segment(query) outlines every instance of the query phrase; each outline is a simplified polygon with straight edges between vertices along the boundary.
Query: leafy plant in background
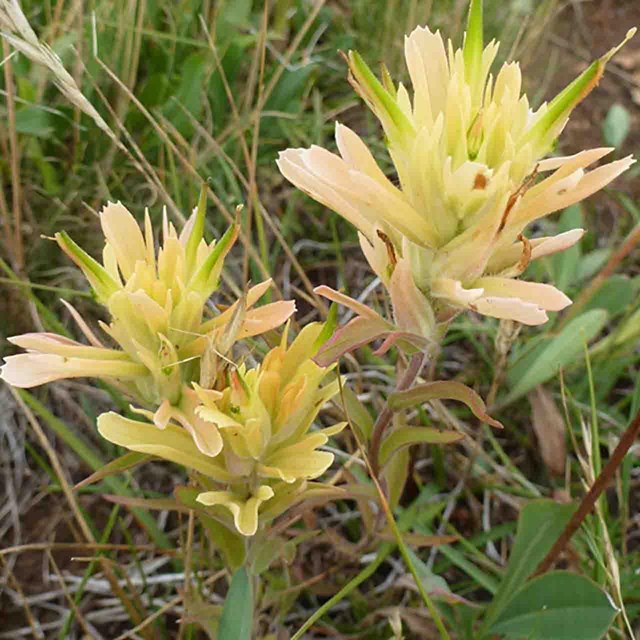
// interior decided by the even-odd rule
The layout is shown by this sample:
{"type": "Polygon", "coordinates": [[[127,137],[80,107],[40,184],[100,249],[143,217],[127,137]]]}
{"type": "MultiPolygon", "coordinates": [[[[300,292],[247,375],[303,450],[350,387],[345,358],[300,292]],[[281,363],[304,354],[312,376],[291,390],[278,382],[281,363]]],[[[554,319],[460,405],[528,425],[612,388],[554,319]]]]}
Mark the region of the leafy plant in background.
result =
{"type": "MultiPolygon", "coordinates": [[[[288,541],[280,535],[301,502],[315,504],[349,497],[362,505],[363,529],[377,558],[318,609],[294,635],[297,640],[331,607],[365,581],[397,546],[441,638],[540,638],[596,640],[605,634],[618,610],[599,582],[565,570],[535,574],[556,558],[558,540],[579,526],[582,507],[537,499],[522,508],[508,563],[499,584],[484,576],[480,581],[494,596],[485,608],[458,596],[409,549],[403,535],[413,528],[428,546],[457,540],[434,535],[416,512],[399,506],[412,469],[409,448],[418,444],[445,445],[460,442],[465,434],[457,429],[413,425],[411,412],[425,404],[455,399],[488,426],[503,427],[474,390],[455,380],[432,381],[424,369],[435,362],[455,320],[466,310],[501,319],[501,335],[518,323],[538,326],[572,303],[562,291],[577,280],[581,257],[582,219],[576,204],[608,184],[633,164],[631,156],[585,171],[613,149],[594,149],[563,157],[548,157],[573,110],[597,84],[618,46],[596,61],[553,100],[533,112],[524,93],[518,63],[505,63],[494,79],[490,72],[499,44],[483,44],[482,1],[472,0],[463,47],[458,50],[424,26],[405,39],[405,54],[414,96],[383,67],[379,81],[357,52],[348,53],[349,80],[383,126],[384,142],[399,178],[399,186],[386,176],[363,141],[348,126],[335,125],[339,156],[318,146],[282,151],[277,164],[285,177],[313,198],[339,213],[357,228],[363,253],[388,294],[385,315],[323,283],[314,292],[356,314],[346,325],[335,330],[337,306],[332,307],[327,321],[293,325],[294,302],[284,300],[258,305],[271,286],[270,278],[250,287],[248,269],[236,300],[222,309],[208,302],[219,286],[224,261],[242,229],[235,223],[216,242],[205,241],[207,186],[180,233],[163,213],[160,247],[148,212],[142,230],[123,204],[108,204],[99,215],[105,239],[101,264],[62,231],[54,239],[81,269],[110,320],[99,324],[114,346],[106,346],[74,307],[67,306],[89,346],[52,332],[22,334],[10,341],[28,352],[6,357],[1,377],[12,386],[27,388],[64,378],[96,377],[133,402],[123,416],[110,410],[97,418],[98,432],[108,441],[131,450],[92,475],[83,486],[158,458],[183,466],[190,481],[163,498],[112,498],[136,509],[166,509],[190,516],[189,534],[180,551],[188,568],[195,552],[193,521],[211,539],[232,575],[223,609],[205,605],[190,588],[184,598],[192,619],[218,640],[248,640],[258,632],[259,597],[273,588],[268,570],[276,559],[290,557],[313,528],[288,541]],[[396,386],[375,418],[336,369],[341,356],[378,340],[374,355],[390,362],[396,348],[396,386]],[[342,486],[317,481],[334,462],[335,453],[321,449],[349,424],[369,472],[342,486]],[[564,208],[559,235],[528,238],[524,233],[529,224],[564,208]],[[531,261],[550,263],[555,285],[538,282],[544,275],[531,261]],[[519,279],[529,269],[533,282],[519,279]]],[[[490,410],[512,404],[564,368],[573,366],[617,309],[615,299],[629,287],[605,274],[599,295],[578,300],[581,312],[566,315],[522,353],[516,347],[508,376],[509,390],[490,410]]],[[[62,92],[120,146],[105,121],[85,99],[55,53],[40,44],[16,1],[8,0],[0,14],[9,41],[25,55],[63,77],[62,92]]],[[[225,41],[225,28],[241,20],[247,4],[242,2],[219,23],[223,61],[212,81],[214,104],[227,89],[223,75],[242,53],[242,43],[225,41]]],[[[187,83],[178,91],[183,108],[159,102],[166,123],[183,136],[193,132],[195,100],[187,83]]],[[[637,336],[637,310],[620,329],[587,351],[587,359],[637,336]]],[[[605,139],[614,146],[626,137],[629,126],[621,111],[611,109],[603,127],[605,139]]],[[[268,81],[273,93],[261,106],[275,108],[306,72],[283,83],[268,81]]],[[[203,58],[196,52],[184,61],[184,73],[204,78],[203,58]]],[[[148,79],[144,99],[162,96],[163,74],[148,79]]],[[[592,506],[605,486],[590,477],[592,506]]],[[[592,441],[588,471],[601,472],[592,441]]],[[[624,456],[636,432],[629,430],[620,455],[624,456]]],[[[402,635],[402,622],[392,624],[396,638],[402,635]]],[[[612,455],[610,474],[621,461],[612,455]]]]}

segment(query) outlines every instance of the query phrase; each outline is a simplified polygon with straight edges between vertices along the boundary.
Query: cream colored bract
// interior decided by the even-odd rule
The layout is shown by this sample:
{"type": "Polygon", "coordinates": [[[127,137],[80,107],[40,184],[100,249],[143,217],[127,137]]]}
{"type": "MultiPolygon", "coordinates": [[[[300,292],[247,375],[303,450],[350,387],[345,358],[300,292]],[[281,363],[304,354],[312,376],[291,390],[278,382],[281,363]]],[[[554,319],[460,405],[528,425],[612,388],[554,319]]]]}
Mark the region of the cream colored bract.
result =
{"type": "MultiPolygon", "coordinates": [[[[277,163],[283,175],[313,198],[334,210],[357,227],[364,255],[391,294],[396,328],[402,332],[417,332],[428,340],[438,339],[436,325],[465,307],[486,315],[533,325],[547,321],[547,311],[560,311],[571,301],[552,285],[518,280],[531,260],[566,248],[578,241],[583,232],[580,228],[551,238],[528,239],[524,234],[528,224],[590,196],[613,180],[635,161],[629,157],[586,170],[613,149],[595,149],[564,157],[545,158],[573,110],[598,81],[615,48],[593,64],[551,102],[534,111],[522,89],[521,70],[516,62],[505,63],[494,78],[490,71],[499,46],[495,41],[483,48],[481,11],[477,2],[472,4],[464,48],[458,49],[425,26],[415,29],[405,40],[405,57],[414,93],[393,83],[385,69],[381,83],[355,51],[348,54],[350,81],[380,121],[399,182],[397,186],[383,173],[364,143],[350,128],[336,123],[337,155],[315,145],[307,149],[289,149],[281,153],[277,163]],[[394,274],[400,268],[404,295],[399,297],[394,274]],[[421,321],[409,312],[406,307],[421,309],[421,321]],[[411,272],[413,284],[407,280],[406,272],[411,272]]],[[[322,294],[338,301],[338,294],[323,287],[322,294]]]]}
{"type": "Polygon", "coordinates": [[[206,389],[195,383],[193,392],[182,394],[190,399],[180,413],[165,413],[161,407],[156,414],[142,412],[154,425],[130,420],[114,413],[105,414],[99,418],[99,431],[106,439],[135,451],[147,453],[176,462],[201,473],[218,487],[198,494],[197,501],[206,507],[227,509],[235,527],[243,536],[255,535],[259,524],[261,505],[270,510],[270,517],[277,515],[294,501],[305,497],[308,482],[322,475],[333,461],[333,454],[320,450],[330,436],[345,428],[343,422],[314,432],[310,430],[322,406],[338,392],[338,379],[334,376],[330,379],[332,367],[319,367],[311,358],[316,354],[324,325],[315,323],[306,326],[288,346],[286,330],[280,344],[267,353],[261,364],[249,369],[241,365],[229,372],[229,383],[220,390],[206,389]],[[220,448],[216,454],[207,453],[200,440],[221,438],[220,448]]]}
{"type": "Polygon", "coordinates": [[[105,239],[102,264],[90,257],[64,232],[56,234],[57,243],[81,269],[89,281],[98,301],[105,306],[112,320],[100,326],[119,348],[105,347],[72,307],[71,312],[92,346],[87,346],[64,337],[47,333],[32,333],[10,338],[12,342],[29,353],[6,357],[1,377],[14,386],[30,387],[63,378],[82,377],[100,377],[126,383],[126,391],[140,403],[150,406],[181,404],[184,383],[198,375],[201,359],[211,341],[220,339],[234,318],[239,316],[240,324],[234,328],[233,339],[239,339],[265,332],[282,324],[295,310],[294,302],[281,301],[253,309],[254,305],[271,284],[268,280],[250,289],[244,299],[230,309],[209,320],[204,318],[206,302],[217,288],[225,256],[237,237],[237,227],[230,228],[219,241],[208,243],[203,239],[205,203],[203,198],[180,234],[164,216],[162,242],[156,256],[153,231],[148,213],[145,217],[144,234],[128,210],[120,203],[109,203],[99,215],[105,239]],[[233,313],[240,302],[244,305],[241,316],[233,313]]]}

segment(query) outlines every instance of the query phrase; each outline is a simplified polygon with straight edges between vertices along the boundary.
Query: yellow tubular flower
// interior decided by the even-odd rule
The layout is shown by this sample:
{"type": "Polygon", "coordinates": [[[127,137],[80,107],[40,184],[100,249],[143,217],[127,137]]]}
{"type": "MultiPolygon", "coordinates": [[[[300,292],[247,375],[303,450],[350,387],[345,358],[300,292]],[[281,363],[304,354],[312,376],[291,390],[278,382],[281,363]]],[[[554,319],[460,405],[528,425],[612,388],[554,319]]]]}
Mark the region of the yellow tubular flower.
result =
{"type": "MultiPolygon", "coordinates": [[[[231,227],[218,242],[207,243],[203,237],[206,202],[203,192],[198,206],[180,234],[164,217],[162,244],[156,256],[153,231],[148,213],[145,217],[144,233],[126,208],[120,203],[109,203],[99,215],[105,239],[102,264],[90,257],[64,232],[56,234],[57,243],[81,269],[89,281],[98,301],[105,306],[111,317],[109,324],[101,323],[101,327],[116,344],[117,349],[104,346],[74,309],[68,305],[91,347],[51,333],[32,333],[10,338],[11,342],[25,349],[27,353],[7,357],[0,376],[10,384],[21,387],[30,387],[59,379],[85,376],[106,378],[116,383],[126,383],[126,391],[142,404],[149,406],[167,404],[178,408],[190,399],[183,398],[184,385],[197,377],[201,359],[213,349],[235,319],[233,340],[243,338],[270,330],[285,322],[295,309],[294,302],[278,302],[255,309],[251,308],[270,285],[270,280],[255,286],[233,307],[210,320],[203,319],[206,304],[212,293],[217,289],[224,259],[237,237],[238,227],[231,227]],[[241,313],[234,313],[242,302],[241,313]]],[[[210,455],[212,447],[203,447],[210,455]]]]}
{"type": "MultiPolygon", "coordinates": [[[[534,325],[547,321],[547,311],[558,311],[571,301],[551,285],[518,281],[530,260],[565,249],[578,241],[584,231],[576,229],[552,238],[527,239],[523,233],[529,223],[584,199],[608,184],[635,161],[629,156],[589,171],[586,169],[613,149],[594,149],[571,156],[544,159],[564,127],[573,108],[593,89],[617,47],[595,62],[551,102],[533,111],[521,89],[521,73],[517,62],[505,63],[494,78],[490,71],[499,46],[495,41],[483,47],[481,1],[472,0],[469,23],[463,48],[457,50],[426,26],[415,29],[405,40],[405,56],[414,95],[401,84],[394,86],[386,72],[383,85],[355,51],[348,54],[350,81],[381,122],[387,147],[399,178],[399,187],[386,177],[363,142],[350,128],[337,123],[335,134],[339,155],[313,145],[310,149],[289,149],[279,154],[278,165],[283,175],[304,192],[356,225],[365,257],[392,294],[395,326],[401,331],[415,330],[415,320],[402,319],[407,304],[430,309],[423,314],[420,332],[428,340],[434,337],[434,321],[444,321],[465,307],[486,315],[534,325]],[[411,291],[403,274],[408,300],[393,300],[393,272],[399,268],[410,271],[417,291],[411,291]]],[[[335,300],[339,294],[323,289],[323,294],[335,300]]]]}
{"type": "Polygon", "coordinates": [[[316,323],[306,326],[288,346],[286,330],[279,345],[268,352],[259,366],[249,369],[241,365],[229,373],[229,384],[222,390],[206,389],[194,383],[193,391],[182,393],[187,400],[179,408],[163,405],[154,413],[139,411],[158,427],[110,413],[99,417],[98,429],[106,439],[135,451],[152,454],[178,463],[201,473],[218,486],[215,490],[203,491],[196,500],[204,506],[217,510],[218,515],[228,513],[238,531],[245,536],[255,535],[259,525],[262,505],[269,510],[269,518],[275,517],[294,500],[303,497],[310,488],[307,482],[323,474],[333,461],[333,454],[320,450],[330,436],[344,428],[344,422],[314,432],[310,430],[322,406],[339,391],[339,382],[335,376],[326,382],[333,367],[323,368],[312,361],[324,336],[324,325],[316,323]],[[220,454],[211,458],[205,449],[214,445],[218,437],[223,441],[220,454]]]}

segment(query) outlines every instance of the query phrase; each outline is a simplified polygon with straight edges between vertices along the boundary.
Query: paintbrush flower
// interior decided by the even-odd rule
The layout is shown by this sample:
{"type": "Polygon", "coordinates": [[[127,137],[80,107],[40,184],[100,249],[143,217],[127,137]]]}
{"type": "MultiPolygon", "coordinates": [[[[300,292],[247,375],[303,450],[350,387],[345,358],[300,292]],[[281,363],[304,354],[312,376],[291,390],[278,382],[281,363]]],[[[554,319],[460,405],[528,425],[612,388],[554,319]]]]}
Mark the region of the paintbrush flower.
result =
{"type": "Polygon", "coordinates": [[[153,407],[169,405],[178,408],[190,399],[182,397],[192,380],[198,380],[208,387],[215,385],[217,352],[228,351],[235,340],[259,334],[281,325],[295,310],[294,302],[284,301],[253,308],[271,284],[268,280],[252,288],[234,305],[211,318],[204,318],[207,302],[218,286],[224,259],[237,237],[238,229],[234,225],[218,241],[206,242],[203,237],[206,202],[203,194],[198,206],[180,234],[164,217],[161,246],[156,254],[153,229],[147,212],[143,232],[129,211],[120,203],[109,203],[99,215],[105,239],[102,264],[84,252],[65,232],[56,234],[56,241],[85,274],[97,299],[108,311],[110,322],[99,324],[115,346],[105,346],[73,308],[67,305],[90,344],[86,345],[52,333],[31,333],[13,337],[10,341],[28,352],[5,358],[1,376],[7,383],[20,387],[31,387],[63,378],[86,377],[105,378],[118,385],[140,404],[153,407]]]}
{"type": "MultiPolygon", "coordinates": [[[[281,153],[277,163],[283,175],[296,186],[355,225],[367,260],[390,292],[395,316],[392,323],[402,332],[409,326],[398,318],[410,312],[401,308],[421,298],[423,338],[434,340],[435,325],[450,318],[462,309],[471,309],[485,315],[535,325],[547,321],[547,311],[559,311],[571,303],[568,297],[552,285],[518,280],[531,260],[568,248],[580,239],[584,230],[575,229],[553,237],[527,238],[526,227],[543,217],[582,200],[605,186],[635,162],[629,157],[586,170],[613,149],[599,148],[569,156],[547,158],[573,109],[598,82],[609,59],[619,47],[600,58],[550,102],[533,111],[523,90],[520,68],[516,62],[505,63],[494,78],[490,71],[498,49],[496,41],[483,46],[481,1],[473,0],[463,47],[457,50],[438,33],[419,26],[405,40],[405,57],[413,90],[412,94],[401,84],[395,85],[384,67],[380,82],[356,52],[348,53],[349,77],[353,86],[378,118],[384,130],[385,142],[399,180],[397,185],[385,175],[362,140],[347,126],[336,124],[337,155],[317,146],[306,149],[289,149],[281,153]],[[409,298],[392,294],[396,279],[403,280],[409,298]],[[406,284],[406,274],[394,279],[395,269],[410,270],[414,285],[406,284]]],[[[340,295],[325,288],[320,292],[335,300],[340,295]]]]}
{"type": "MultiPolygon", "coordinates": [[[[334,454],[321,450],[330,436],[340,431],[345,423],[314,431],[310,430],[324,404],[338,392],[340,383],[330,367],[320,367],[312,360],[327,335],[325,325],[316,323],[306,326],[288,346],[286,329],[279,345],[270,350],[258,366],[249,369],[243,364],[228,370],[228,385],[221,389],[206,389],[196,384],[187,395],[189,407],[183,406],[185,422],[199,425],[201,432],[220,434],[223,441],[222,452],[215,459],[204,455],[196,437],[180,427],[181,416],[164,414],[167,421],[162,431],[147,423],[128,419],[114,413],[103,414],[98,421],[98,429],[106,439],[137,452],[147,453],[179,463],[202,474],[214,487],[199,494],[196,501],[219,516],[230,520],[237,531],[246,536],[255,535],[262,515],[273,518],[293,502],[305,497],[312,489],[317,493],[319,487],[307,483],[326,471],[333,461],[334,454]]],[[[145,412],[149,421],[157,421],[160,416],[145,412]]]]}

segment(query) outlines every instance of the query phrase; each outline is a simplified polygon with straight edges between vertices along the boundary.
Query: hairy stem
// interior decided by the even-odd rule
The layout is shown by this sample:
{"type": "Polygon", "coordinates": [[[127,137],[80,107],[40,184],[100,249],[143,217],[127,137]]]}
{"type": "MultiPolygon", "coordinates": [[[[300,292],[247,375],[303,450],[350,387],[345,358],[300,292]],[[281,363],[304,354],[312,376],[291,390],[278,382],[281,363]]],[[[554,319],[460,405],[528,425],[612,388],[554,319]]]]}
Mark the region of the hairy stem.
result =
{"type": "MultiPolygon", "coordinates": [[[[374,425],[368,455],[373,473],[377,476],[379,472],[379,452],[383,436],[385,431],[391,422],[393,416],[393,412],[387,404],[380,413],[374,425]]],[[[407,368],[397,384],[396,391],[403,391],[409,388],[416,379],[423,366],[426,356],[422,351],[413,355],[410,360],[407,368]]]]}

